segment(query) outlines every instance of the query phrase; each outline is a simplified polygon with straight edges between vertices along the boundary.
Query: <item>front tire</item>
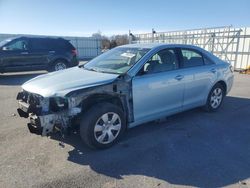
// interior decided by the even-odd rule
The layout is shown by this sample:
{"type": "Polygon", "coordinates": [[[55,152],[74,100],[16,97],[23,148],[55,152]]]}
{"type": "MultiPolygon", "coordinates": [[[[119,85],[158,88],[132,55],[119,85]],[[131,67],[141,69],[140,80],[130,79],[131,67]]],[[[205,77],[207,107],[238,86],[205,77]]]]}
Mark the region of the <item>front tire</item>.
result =
{"type": "Polygon", "coordinates": [[[93,106],[90,110],[86,112],[82,118],[80,126],[80,134],[83,141],[88,147],[93,148],[102,149],[110,147],[113,145],[120,139],[124,132],[126,127],[125,117],[123,111],[118,107],[112,104],[108,103],[101,103],[93,106]]]}
{"type": "Polygon", "coordinates": [[[211,90],[207,99],[207,102],[205,106],[205,110],[209,112],[213,112],[217,111],[220,107],[223,101],[225,94],[225,90],[223,86],[219,83],[215,84],[211,90]]]}

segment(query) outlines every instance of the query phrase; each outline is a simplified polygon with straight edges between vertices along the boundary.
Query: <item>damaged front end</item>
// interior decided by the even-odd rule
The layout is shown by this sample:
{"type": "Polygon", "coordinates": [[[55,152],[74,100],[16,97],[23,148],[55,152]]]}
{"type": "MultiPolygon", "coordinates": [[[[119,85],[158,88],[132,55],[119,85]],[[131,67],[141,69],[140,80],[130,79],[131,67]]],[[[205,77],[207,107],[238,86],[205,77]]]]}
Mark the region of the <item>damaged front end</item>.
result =
{"type": "Polygon", "coordinates": [[[71,125],[73,120],[81,111],[80,101],[73,97],[43,97],[37,94],[31,93],[24,90],[18,93],[17,97],[18,103],[18,108],[17,110],[20,117],[29,118],[28,129],[29,127],[30,132],[38,134],[45,136],[50,133],[59,131],[63,132],[67,130],[71,125]]]}

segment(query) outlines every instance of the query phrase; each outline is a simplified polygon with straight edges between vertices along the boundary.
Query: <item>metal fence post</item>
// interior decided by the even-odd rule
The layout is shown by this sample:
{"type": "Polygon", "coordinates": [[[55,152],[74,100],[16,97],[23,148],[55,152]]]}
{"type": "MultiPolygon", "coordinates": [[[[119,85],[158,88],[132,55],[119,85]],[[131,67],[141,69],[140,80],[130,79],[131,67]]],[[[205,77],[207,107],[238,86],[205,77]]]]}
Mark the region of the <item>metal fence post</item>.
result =
{"type": "Polygon", "coordinates": [[[152,30],[152,42],[154,42],[154,35],[156,32],[153,28],[152,30]]]}
{"type": "Polygon", "coordinates": [[[100,39],[96,38],[96,44],[97,54],[98,57],[99,53],[99,46],[98,48],[99,44],[98,46],[98,40],[100,39]]]}
{"type": "Polygon", "coordinates": [[[78,55],[79,58],[83,58],[81,57],[80,56],[80,52],[78,44],[78,39],[79,38],[75,37],[76,45],[76,47],[78,55]]]}
{"type": "MultiPolygon", "coordinates": [[[[240,29],[237,34],[236,50],[235,55],[235,61],[233,66],[235,69],[236,65],[238,58],[239,45],[240,39],[240,34],[242,31],[242,29],[240,29]]],[[[242,68],[241,66],[240,69],[242,68]]]]}
{"type": "Polygon", "coordinates": [[[130,30],[129,31],[129,36],[128,34],[129,44],[133,43],[132,42],[132,34],[130,30]]]}
{"type": "Polygon", "coordinates": [[[211,38],[212,36],[212,48],[211,52],[214,53],[215,41],[215,33],[212,33],[211,38]]]}

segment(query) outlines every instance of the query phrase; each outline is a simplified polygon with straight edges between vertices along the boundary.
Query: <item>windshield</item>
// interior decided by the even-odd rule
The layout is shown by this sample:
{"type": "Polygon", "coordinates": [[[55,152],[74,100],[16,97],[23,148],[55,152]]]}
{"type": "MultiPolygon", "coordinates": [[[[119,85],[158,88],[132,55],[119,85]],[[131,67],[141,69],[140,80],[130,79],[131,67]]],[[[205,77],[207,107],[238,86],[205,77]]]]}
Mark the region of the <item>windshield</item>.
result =
{"type": "Polygon", "coordinates": [[[10,39],[6,39],[2,41],[0,41],[0,47],[2,47],[6,44],[12,40],[10,39]]]}
{"type": "Polygon", "coordinates": [[[127,72],[134,64],[146,54],[150,49],[140,48],[115,48],[95,58],[86,64],[84,66],[85,69],[101,72],[111,73],[120,74],[127,72]]]}

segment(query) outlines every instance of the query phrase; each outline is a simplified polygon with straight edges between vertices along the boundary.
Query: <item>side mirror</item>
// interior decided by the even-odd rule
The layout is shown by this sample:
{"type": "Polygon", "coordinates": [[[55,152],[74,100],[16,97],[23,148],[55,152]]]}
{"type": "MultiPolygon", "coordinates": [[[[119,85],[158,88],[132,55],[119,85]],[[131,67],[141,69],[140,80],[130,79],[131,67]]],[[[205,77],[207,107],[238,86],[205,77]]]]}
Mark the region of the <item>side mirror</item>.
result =
{"type": "Polygon", "coordinates": [[[143,69],[145,68],[141,68],[139,72],[138,71],[137,76],[142,76],[148,73],[143,69]]]}
{"type": "Polygon", "coordinates": [[[3,49],[1,50],[5,51],[9,50],[9,48],[5,46],[1,48],[3,49]]]}

